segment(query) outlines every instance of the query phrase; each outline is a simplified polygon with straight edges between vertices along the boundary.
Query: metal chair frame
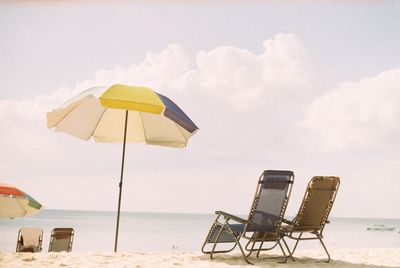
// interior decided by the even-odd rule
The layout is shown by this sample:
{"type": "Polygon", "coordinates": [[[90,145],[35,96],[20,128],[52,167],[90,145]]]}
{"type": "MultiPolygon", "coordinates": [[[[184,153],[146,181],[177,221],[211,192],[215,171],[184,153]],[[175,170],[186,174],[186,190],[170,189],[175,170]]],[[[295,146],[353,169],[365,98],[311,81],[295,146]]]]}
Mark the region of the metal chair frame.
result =
{"type": "MultiPolygon", "coordinates": [[[[260,241],[256,237],[262,233],[264,237],[270,234],[276,235],[275,246],[279,245],[284,257],[282,262],[286,262],[288,256],[285,251],[281,243],[282,234],[279,231],[287,206],[290,196],[294,180],[294,175],[292,171],[274,171],[268,170],[263,172],[259,178],[251,209],[247,220],[231,214],[221,211],[216,211],[217,216],[213,223],[211,228],[201,249],[203,253],[210,254],[210,259],[213,259],[213,253],[225,253],[230,252],[238,246],[244,260],[247,264],[253,264],[247,259],[255,250],[254,248],[256,243],[260,241]],[[290,175],[287,188],[282,206],[280,210],[279,218],[274,231],[270,232],[262,232],[249,230],[253,221],[253,217],[255,213],[262,189],[263,182],[263,178],[268,175],[268,172],[286,172],[286,176],[290,175]],[[230,248],[221,250],[216,250],[217,244],[221,243],[234,243],[230,248]],[[231,224],[230,220],[236,222],[243,227],[241,231],[234,230],[237,225],[231,224]],[[245,247],[244,249],[240,242],[241,238],[249,240],[245,247]],[[213,244],[211,250],[206,249],[207,244],[213,244]],[[224,233],[226,236],[221,239],[224,233]],[[249,252],[246,255],[245,250],[249,252]],[[248,247],[252,243],[251,248],[248,247]],[[221,222],[221,215],[223,219],[221,222]]],[[[266,250],[261,248],[265,241],[261,241],[262,242],[260,246],[257,250],[257,259],[261,250],[266,250]]],[[[288,249],[287,245],[284,246],[289,250],[288,249]]]]}
{"type": "Polygon", "coordinates": [[[69,239],[68,244],[66,251],[69,252],[72,250],[73,241],[74,237],[74,229],[72,228],[54,228],[52,231],[50,238],[49,247],[49,248],[48,252],[52,252],[56,250],[53,249],[53,244],[56,237],[58,235],[57,232],[64,232],[62,235],[69,239]]]}
{"type": "Polygon", "coordinates": [[[42,248],[43,230],[39,228],[28,228],[24,227],[19,230],[18,235],[17,241],[16,252],[33,252],[31,253],[37,252],[41,252],[42,248]],[[35,229],[38,231],[40,231],[40,235],[38,237],[38,242],[37,246],[36,245],[24,245],[23,239],[23,235],[22,233],[23,229],[35,229]],[[32,246],[37,247],[37,251],[32,248],[32,250],[28,250],[30,249],[30,246],[32,246]]]}
{"type": "Polygon", "coordinates": [[[284,238],[287,237],[296,241],[294,246],[292,250],[289,250],[289,253],[292,260],[295,260],[293,255],[300,241],[311,240],[319,240],[322,246],[328,257],[326,262],[330,262],[330,255],[328,251],[326,246],[323,241],[323,231],[326,223],[329,223],[328,218],[336,197],[340,183],[340,178],[332,176],[316,176],[311,179],[308,185],[307,190],[304,197],[298,213],[292,222],[285,219],[282,221],[292,227],[290,230],[285,230],[285,228],[281,228],[282,240],[287,244],[284,238]],[[313,187],[318,180],[332,180],[333,184],[330,192],[332,192],[321,220],[318,226],[308,227],[306,228],[301,226],[301,220],[305,212],[308,208],[307,205],[308,203],[309,193],[314,190],[313,187]],[[305,233],[313,235],[312,237],[302,237],[305,233]]]}

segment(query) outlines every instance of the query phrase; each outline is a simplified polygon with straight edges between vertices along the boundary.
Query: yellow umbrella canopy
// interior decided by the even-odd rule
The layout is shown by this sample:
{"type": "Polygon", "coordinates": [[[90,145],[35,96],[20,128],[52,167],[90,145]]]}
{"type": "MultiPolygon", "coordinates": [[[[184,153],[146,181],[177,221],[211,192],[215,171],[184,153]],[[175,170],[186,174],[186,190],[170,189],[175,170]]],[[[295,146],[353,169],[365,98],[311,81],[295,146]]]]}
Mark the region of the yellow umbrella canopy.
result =
{"type": "Polygon", "coordinates": [[[142,87],[117,84],[108,87],[97,87],[86,90],[47,114],[47,122],[48,128],[63,132],[84,140],[89,140],[92,136],[95,142],[106,143],[123,143],[121,174],[119,189],[118,211],[114,251],[117,251],[120,210],[124,164],[125,148],[126,143],[141,143],[171,147],[182,148],[186,146],[190,137],[195,134],[198,128],[193,122],[175,103],[165,96],[147,87],[142,87]]]}
{"type": "Polygon", "coordinates": [[[108,88],[102,87],[97,87],[87,90],[76,96],[51,112],[47,113],[47,124],[49,128],[55,128],[56,131],[64,132],[84,140],[89,140],[92,136],[95,142],[116,143],[123,142],[123,136],[125,124],[125,114],[128,110],[126,143],[142,143],[173,147],[185,147],[190,137],[195,134],[198,128],[182,110],[168,98],[146,87],[136,87],[117,84],[108,88]]]}

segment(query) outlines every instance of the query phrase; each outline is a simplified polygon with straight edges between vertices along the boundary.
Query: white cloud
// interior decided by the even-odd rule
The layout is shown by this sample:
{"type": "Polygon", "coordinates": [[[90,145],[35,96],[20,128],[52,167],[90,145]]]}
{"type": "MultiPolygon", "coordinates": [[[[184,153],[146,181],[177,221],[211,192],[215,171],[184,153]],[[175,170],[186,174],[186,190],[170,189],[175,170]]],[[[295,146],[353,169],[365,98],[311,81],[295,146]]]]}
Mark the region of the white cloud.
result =
{"type": "MultiPolygon", "coordinates": [[[[121,83],[149,86],[170,97],[197,123],[201,130],[191,139],[187,148],[180,150],[151,146],[128,146],[125,170],[127,201],[122,205],[125,210],[149,210],[187,212],[210,212],[216,209],[235,207],[232,212],[246,213],[258,176],[263,169],[291,169],[298,173],[296,191],[293,196],[296,203],[289,213],[294,213],[308,179],[313,175],[339,175],[352,181],[346,185],[357,185],[362,177],[372,181],[369,185],[375,185],[373,178],[385,167],[385,174],[396,171],[395,164],[373,164],[375,159],[360,159],[356,150],[387,147],[399,148],[399,143],[395,136],[399,131],[398,85],[400,70],[393,70],[355,82],[345,82],[327,92],[322,90],[312,63],[302,42],[294,34],[279,34],[264,43],[264,52],[257,54],[242,48],[222,46],[208,51],[200,51],[192,60],[178,44],[170,45],[159,53],[149,52],[141,63],[96,72],[94,78],[78,83],[74,89],[63,88],[50,95],[22,101],[0,101],[0,149],[0,168],[8,183],[18,184],[49,207],[73,209],[115,209],[122,146],[85,142],[47,129],[44,114],[80,91],[94,86],[121,83]],[[352,166],[371,166],[363,172],[355,173],[352,166]],[[65,194],[71,194],[72,198],[58,198],[61,188],[65,194]],[[96,194],[85,195],[96,184],[96,194]],[[240,200],[232,196],[232,191],[244,198],[240,200]],[[305,147],[313,147],[313,154],[308,154],[305,147]],[[85,199],[86,207],[75,201],[85,199]],[[220,196],[227,196],[226,203],[221,202],[220,196]],[[48,194],[48,189],[56,189],[48,194]]],[[[346,203],[352,195],[344,185],[343,194],[338,202],[339,214],[348,214],[346,203]]],[[[396,163],[399,153],[380,157],[383,163],[396,163]]],[[[379,206],[379,199],[371,200],[371,206],[379,206]]]]}
{"type": "Polygon", "coordinates": [[[81,90],[100,85],[110,85],[116,83],[121,83],[146,86],[158,89],[159,88],[164,88],[170,84],[174,84],[176,79],[178,79],[189,69],[190,63],[190,59],[186,54],[181,46],[177,44],[172,44],[159,53],[149,52],[146,55],[143,62],[139,64],[132,64],[130,67],[126,68],[118,66],[113,70],[100,70],[96,72],[94,79],[88,80],[78,84],[77,87],[81,90]]]}
{"type": "Polygon", "coordinates": [[[389,149],[398,150],[400,145],[397,141],[400,130],[400,108],[398,104],[400,99],[400,93],[399,89],[400,79],[400,68],[383,72],[376,76],[364,78],[356,82],[344,82],[314,101],[310,107],[306,118],[301,122],[300,126],[304,127],[310,131],[309,137],[312,148],[322,149],[335,151],[350,150],[376,150],[389,149]]]}
{"type": "Polygon", "coordinates": [[[260,56],[260,59],[263,63],[263,75],[266,82],[278,87],[286,87],[293,91],[294,90],[302,90],[306,87],[310,87],[312,82],[313,70],[312,64],[307,51],[300,40],[294,34],[277,34],[274,39],[264,41],[263,45],[265,49],[264,54],[260,56]]]}
{"type": "MultiPolygon", "coordinates": [[[[264,104],[267,98],[277,98],[287,95],[299,95],[304,94],[304,91],[310,91],[314,81],[314,71],[306,50],[300,40],[294,34],[278,34],[274,38],[263,43],[265,49],[262,54],[257,55],[247,50],[233,47],[219,47],[210,51],[201,51],[197,56],[198,71],[192,75],[197,75],[197,82],[203,88],[215,94],[219,97],[223,97],[228,98],[238,109],[243,109],[264,104]]],[[[284,97],[281,101],[285,101],[284,97]]]]}

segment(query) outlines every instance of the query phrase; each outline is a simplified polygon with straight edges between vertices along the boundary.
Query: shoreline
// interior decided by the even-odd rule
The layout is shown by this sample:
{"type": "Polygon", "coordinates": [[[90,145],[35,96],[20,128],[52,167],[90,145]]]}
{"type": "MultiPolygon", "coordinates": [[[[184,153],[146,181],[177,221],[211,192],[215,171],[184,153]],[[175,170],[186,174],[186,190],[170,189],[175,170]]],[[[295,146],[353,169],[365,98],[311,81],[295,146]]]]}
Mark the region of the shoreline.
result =
{"type": "Polygon", "coordinates": [[[227,254],[215,254],[215,259],[210,260],[208,255],[202,254],[201,252],[173,251],[137,251],[133,252],[129,251],[116,253],[107,251],[91,252],[68,252],[14,253],[0,253],[0,267],[138,267],[193,267],[204,268],[209,267],[222,268],[234,266],[238,268],[243,267],[290,267],[294,268],[301,267],[329,267],[342,268],[346,267],[351,268],[378,267],[382,268],[387,267],[400,267],[400,247],[398,248],[364,248],[334,249],[330,251],[331,259],[330,263],[324,262],[326,256],[324,252],[320,250],[297,250],[295,256],[296,262],[288,260],[286,264],[279,264],[281,256],[278,251],[273,250],[269,254],[263,253],[258,260],[255,256],[250,256],[250,261],[255,265],[247,265],[238,252],[227,254]]]}

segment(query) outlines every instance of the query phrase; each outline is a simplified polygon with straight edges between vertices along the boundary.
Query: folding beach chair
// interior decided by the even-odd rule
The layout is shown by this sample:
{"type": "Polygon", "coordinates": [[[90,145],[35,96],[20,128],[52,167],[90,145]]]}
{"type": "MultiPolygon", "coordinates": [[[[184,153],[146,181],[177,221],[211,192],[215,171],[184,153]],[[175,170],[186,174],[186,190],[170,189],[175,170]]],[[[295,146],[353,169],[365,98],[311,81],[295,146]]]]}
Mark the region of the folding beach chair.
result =
{"type": "Polygon", "coordinates": [[[241,218],[222,211],[216,211],[217,216],[210,230],[202,247],[202,252],[210,255],[211,260],[214,253],[224,253],[232,251],[237,246],[238,246],[245,261],[250,264],[247,258],[253,251],[255,243],[263,239],[274,242],[279,245],[284,256],[286,262],[287,256],[280,242],[281,237],[279,231],[280,226],[287,206],[294,179],[294,173],[289,171],[265,170],[259,178],[254,199],[247,220],[241,218]],[[240,242],[240,238],[248,239],[252,244],[247,257],[240,242]]]}
{"type": "Polygon", "coordinates": [[[54,228],[52,231],[50,239],[49,248],[48,252],[58,252],[65,251],[70,252],[72,249],[73,240],[74,234],[74,230],[71,228],[54,228]]]}
{"type": "Polygon", "coordinates": [[[19,230],[18,235],[17,241],[16,252],[32,252],[32,253],[41,251],[42,247],[43,230],[39,228],[32,228],[24,227],[19,230]]]}
{"type": "Polygon", "coordinates": [[[283,220],[285,224],[281,226],[281,231],[284,233],[283,242],[285,237],[296,240],[293,250],[290,251],[290,256],[293,260],[293,255],[300,240],[314,240],[318,239],[321,243],[328,257],[327,263],[330,261],[330,256],[326,247],[322,240],[323,236],[322,233],[324,229],[325,225],[328,221],[328,217],[332,207],[339,187],[340,181],[339,177],[325,176],[317,176],[312,178],[308,185],[305,195],[297,215],[292,221],[283,220]],[[302,234],[306,234],[305,238],[302,234]]]}

